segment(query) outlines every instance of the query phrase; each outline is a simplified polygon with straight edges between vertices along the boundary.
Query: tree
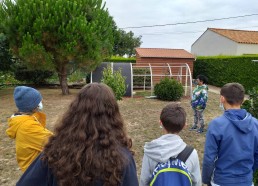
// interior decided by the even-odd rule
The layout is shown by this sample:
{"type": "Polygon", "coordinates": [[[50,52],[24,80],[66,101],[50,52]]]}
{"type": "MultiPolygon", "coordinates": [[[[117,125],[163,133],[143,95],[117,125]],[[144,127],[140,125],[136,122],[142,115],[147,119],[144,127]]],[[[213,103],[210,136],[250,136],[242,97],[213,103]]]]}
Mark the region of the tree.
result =
{"type": "Polygon", "coordinates": [[[131,31],[127,32],[121,29],[117,28],[116,24],[113,21],[113,29],[114,41],[113,54],[117,55],[122,56],[126,54],[130,57],[133,55],[135,55],[135,48],[139,47],[142,43],[141,40],[141,36],[137,37],[133,35],[135,34],[131,31]]]}
{"type": "Polygon", "coordinates": [[[70,64],[76,65],[82,67],[86,67],[89,72],[98,66],[103,57],[109,56],[112,51],[113,42],[112,25],[112,19],[101,0],[12,0],[3,0],[1,4],[0,16],[3,29],[9,40],[10,47],[13,54],[20,58],[29,69],[38,70],[53,70],[57,71],[63,95],[69,94],[67,79],[67,74],[70,64]]]}
{"type": "Polygon", "coordinates": [[[13,63],[12,57],[9,51],[9,48],[6,36],[2,33],[0,33],[0,71],[6,71],[10,70],[11,66],[13,63]]]}

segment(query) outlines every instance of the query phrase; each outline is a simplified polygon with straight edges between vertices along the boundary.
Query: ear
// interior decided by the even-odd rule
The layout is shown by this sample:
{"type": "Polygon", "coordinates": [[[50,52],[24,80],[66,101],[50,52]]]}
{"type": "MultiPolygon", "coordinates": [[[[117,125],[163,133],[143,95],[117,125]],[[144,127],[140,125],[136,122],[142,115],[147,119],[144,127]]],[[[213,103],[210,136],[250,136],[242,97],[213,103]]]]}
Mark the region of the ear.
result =
{"type": "Polygon", "coordinates": [[[159,128],[163,129],[164,128],[162,123],[161,120],[159,121],[160,125],[159,128]]]}
{"type": "Polygon", "coordinates": [[[189,125],[186,123],[185,124],[183,128],[184,129],[189,125]]]}
{"type": "Polygon", "coordinates": [[[221,95],[220,97],[220,101],[221,103],[225,103],[225,97],[221,95]]]}
{"type": "Polygon", "coordinates": [[[163,127],[162,121],[160,120],[159,122],[161,127],[162,126],[163,127]]]}

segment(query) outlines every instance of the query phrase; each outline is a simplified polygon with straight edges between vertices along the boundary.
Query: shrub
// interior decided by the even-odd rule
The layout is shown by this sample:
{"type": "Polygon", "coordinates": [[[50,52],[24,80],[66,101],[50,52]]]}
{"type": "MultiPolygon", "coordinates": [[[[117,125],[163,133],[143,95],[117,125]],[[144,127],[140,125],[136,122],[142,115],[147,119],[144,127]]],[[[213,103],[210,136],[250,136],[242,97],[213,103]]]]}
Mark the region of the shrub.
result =
{"type": "Polygon", "coordinates": [[[6,87],[7,86],[21,83],[21,82],[15,79],[13,73],[11,72],[0,72],[0,88],[6,87]]]}
{"type": "Polygon", "coordinates": [[[242,103],[242,108],[246,109],[246,110],[252,114],[252,116],[258,118],[258,85],[257,87],[253,87],[253,89],[249,91],[248,90],[249,98],[249,99],[244,101],[243,105],[242,103]]]}
{"type": "Polygon", "coordinates": [[[121,75],[121,69],[118,70],[113,72],[112,69],[110,65],[108,65],[107,68],[104,68],[103,73],[103,77],[101,81],[110,87],[113,91],[117,100],[121,100],[123,95],[126,93],[125,77],[121,75]]]}
{"type": "Polygon", "coordinates": [[[176,101],[180,99],[183,95],[184,90],[182,84],[181,84],[177,81],[173,79],[170,79],[166,77],[166,78],[161,80],[160,83],[156,84],[154,88],[154,92],[158,99],[170,101],[176,101]]]}
{"type": "Polygon", "coordinates": [[[84,78],[86,77],[86,71],[85,73],[83,69],[77,69],[77,70],[73,72],[74,73],[68,75],[68,82],[75,83],[79,83],[84,82],[84,78]]]}
{"type": "Polygon", "coordinates": [[[52,71],[34,70],[29,70],[25,68],[17,68],[15,74],[15,79],[19,80],[20,81],[25,81],[27,83],[41,84],[46,83],[46,79],[51,77],[54,73],[52,71]]]}

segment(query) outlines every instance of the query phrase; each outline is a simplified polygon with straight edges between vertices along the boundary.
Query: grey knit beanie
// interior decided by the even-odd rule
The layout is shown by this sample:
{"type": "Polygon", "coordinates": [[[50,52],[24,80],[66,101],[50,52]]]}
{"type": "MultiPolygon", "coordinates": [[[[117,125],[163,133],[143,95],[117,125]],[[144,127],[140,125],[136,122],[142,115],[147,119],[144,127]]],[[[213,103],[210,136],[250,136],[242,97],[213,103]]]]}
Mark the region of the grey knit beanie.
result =
{"type": "Polygon", "coordinates": [[[40,92],[33,88],[25,86],[17,86],[14,91],[14,97],[15,103],[17,107],[20,112],[30,112],[34,110],[39,104],[42,100],[42,96],[41,96],[40,92]]]}

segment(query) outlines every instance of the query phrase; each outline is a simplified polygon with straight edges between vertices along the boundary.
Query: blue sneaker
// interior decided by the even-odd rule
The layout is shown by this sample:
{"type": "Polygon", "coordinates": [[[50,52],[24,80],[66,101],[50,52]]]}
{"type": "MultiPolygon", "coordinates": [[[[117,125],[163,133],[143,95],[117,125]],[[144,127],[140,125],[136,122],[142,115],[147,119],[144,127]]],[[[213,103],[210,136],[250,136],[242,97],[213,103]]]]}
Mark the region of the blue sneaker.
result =
{"type": "Polygon", "coordinates": [[[198,129],[196,125],[192,126],[189,130],[189,131],[193,131],[198,129]]]}

